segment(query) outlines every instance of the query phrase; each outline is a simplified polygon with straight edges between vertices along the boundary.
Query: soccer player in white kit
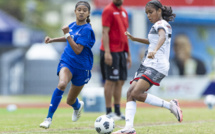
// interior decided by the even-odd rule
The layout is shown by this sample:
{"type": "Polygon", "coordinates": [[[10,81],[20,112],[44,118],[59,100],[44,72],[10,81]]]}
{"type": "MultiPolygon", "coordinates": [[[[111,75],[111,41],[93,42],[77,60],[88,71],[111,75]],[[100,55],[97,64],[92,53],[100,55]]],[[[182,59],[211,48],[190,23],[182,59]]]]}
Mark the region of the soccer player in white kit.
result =
{"type": "Polygon", "coordinates": [[[169,62],[170,46],[172,30],[170,24],[167,22],[173,21],[176,15],[172,13],[171,7],[167,7],[162,5],[159,1],[155,0],[151,0],[146,4],[145,11],[150,22],[154,24],[151,29],[148,35],[148,39],[135,38],[127,32],[125,33],[131,40],[146,44],[149,44],[147,56],[145,58],[142,62],[139,68],[135,74],[134,78],[131,82],[131,84],[127,93],[126,114],[126,124],[124,128],[113,133],[114,134],[137,134],[133,126],[134,118],[136,111],[136,101],[144,102],[151,105],[165,108],[170,110],[175,116],[179,122],[182,122],[183,118],[182,112],[179,106],[178,100],[174,99],[169,102],[155,96],[145,92],[153,85],[159,86],[160,81],[166,76],[168,75],[169,66],[169,62]]]}

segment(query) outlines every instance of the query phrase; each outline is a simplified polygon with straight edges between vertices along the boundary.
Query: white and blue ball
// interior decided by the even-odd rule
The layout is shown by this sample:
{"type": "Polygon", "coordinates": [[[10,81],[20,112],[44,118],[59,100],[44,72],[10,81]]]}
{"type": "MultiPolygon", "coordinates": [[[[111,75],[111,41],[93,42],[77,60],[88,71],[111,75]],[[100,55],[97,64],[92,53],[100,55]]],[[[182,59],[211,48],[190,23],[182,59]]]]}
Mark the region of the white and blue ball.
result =
{"type": "Polygon", "coordinates": [[[204,100],[204,102],[208,107],[209,109],[213,109],[213,108],[215,104],[215,95],[207,95],[204,100]]]}
{"type": "Polygon", "coordinates": [[[96,128],[97,133],[102,134],[111,134],[112,130],[113,132],[114,126],[114,121],[110,116],[106,115],[101,115],[103,116],[99,116],[96,120],[94,124],[95,130],[96,128]]]}

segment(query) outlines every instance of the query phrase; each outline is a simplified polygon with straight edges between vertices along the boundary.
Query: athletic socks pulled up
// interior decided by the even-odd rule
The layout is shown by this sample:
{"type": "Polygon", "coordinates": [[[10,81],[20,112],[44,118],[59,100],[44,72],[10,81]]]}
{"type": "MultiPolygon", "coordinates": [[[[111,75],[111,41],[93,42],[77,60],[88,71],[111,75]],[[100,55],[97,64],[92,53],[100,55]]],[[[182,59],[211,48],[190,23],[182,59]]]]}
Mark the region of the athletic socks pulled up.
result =
{"type": "Polygon", "coordinates": [[[62,96],[64,92],[65,91],[59,90],[61,89],[56,88],[53,93],[51,101],[49,108],[49,109],[48,113],[47,118],[52,118],[54,113],[55,113],[56,110],[62,98],[62,96]]]}
{"type": "Polygon", "coordinates": [[[126,103],[126,110],[125,115],[126,113],[125,119],[126,117],[125,121],[126,119],[126,123],[125,127],[128,128],[133,128],[133,124],[136,111],[136,102],[134,101],[130,101],[126,103]]]}
{"type": "Polygon", "coordinates": [[[146,98],[145,103],[149,104],[154,106],[163,107],[167,109],[170,109],[170,102],[168,102],[160,98],[148,93],[146,98]]]}

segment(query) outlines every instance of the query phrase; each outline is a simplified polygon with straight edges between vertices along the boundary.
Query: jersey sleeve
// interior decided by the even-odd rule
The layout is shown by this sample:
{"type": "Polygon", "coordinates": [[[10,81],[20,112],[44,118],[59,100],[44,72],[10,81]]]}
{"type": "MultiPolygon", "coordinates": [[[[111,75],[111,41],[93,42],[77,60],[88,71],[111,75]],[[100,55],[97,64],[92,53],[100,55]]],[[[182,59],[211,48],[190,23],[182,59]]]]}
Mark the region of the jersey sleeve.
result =
{"type": "Polygon", "coordinates": [[[79,34],[79,35],[78,39],[77,37],[76,44],[84,45],[82,46],[87,47],[92,48],[93,46],[92,45],[94,44],[95,40],[95,36],[92,30],[93,29],[88,28],[84,28],[84,30],[83,28],[79,34]]]}
{"type": "Polygon", "coordinates": [[[102,14],[102,26],[105,26],[110,27],[112,23],[113,17],[111,10],[105,9],[102,14]]]}
{"type": "Polygon", "coordinates": [[[166,33],[165,26],[164,22],[160,21],[157,22],[156,23],[155,22],[154,27],[157,33],[160,29],[163,29],[166,33]]]}

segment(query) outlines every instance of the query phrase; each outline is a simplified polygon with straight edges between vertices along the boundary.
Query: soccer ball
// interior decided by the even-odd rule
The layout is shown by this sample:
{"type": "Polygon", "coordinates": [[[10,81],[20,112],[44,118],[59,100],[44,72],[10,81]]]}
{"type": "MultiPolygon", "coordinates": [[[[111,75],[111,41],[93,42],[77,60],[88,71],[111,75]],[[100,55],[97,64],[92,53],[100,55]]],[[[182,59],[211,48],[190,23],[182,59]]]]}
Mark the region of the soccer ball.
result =
{"type": "Polygon", "coordinates": [[[96,120],[94,124],[94,126],[96,130],[99,134],[111,134],[112,130],[113,132],[114,126],[114,120],[110,117],[107,115],[101,115],[103,116],[99,116],[96,120]]]}
{"type": "Polygon", "coordinates": [[[215,96],[213,95],[207,95],[205,98],[204,103],[209,107],[207,108],[212,109],[215,104],[215,96]]]}

